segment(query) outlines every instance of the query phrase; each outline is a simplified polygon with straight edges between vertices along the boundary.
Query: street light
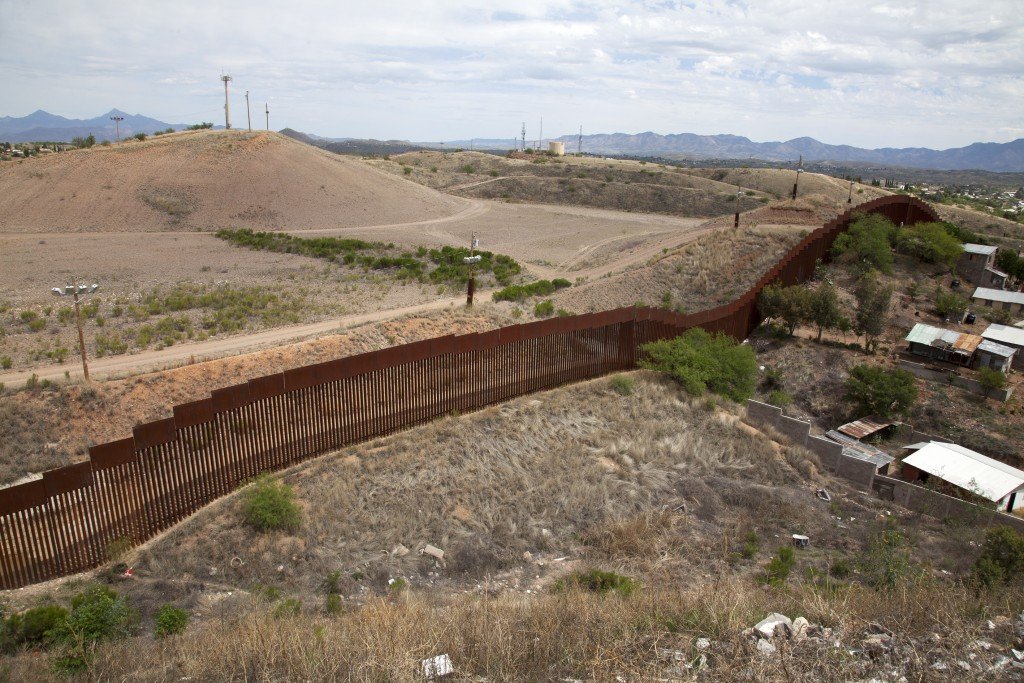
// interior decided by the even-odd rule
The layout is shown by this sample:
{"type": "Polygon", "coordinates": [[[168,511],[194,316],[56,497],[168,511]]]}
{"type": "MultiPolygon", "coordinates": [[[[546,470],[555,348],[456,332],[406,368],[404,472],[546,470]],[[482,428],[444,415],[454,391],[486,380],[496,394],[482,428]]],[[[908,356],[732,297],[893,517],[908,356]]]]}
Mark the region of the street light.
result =
{"type": "Polygon", "coordinates": [[[115,122],[116,138],[119,143],[119,123],[125,119],[121,116],[112,116],[108,117],[115,122]]]}
{"type": "Polygon", "coordinates": [[[99,285],[95,283],[90,286],[89,285],[69,283],[62,288],[55,287],[50,290],[52,294],[59,297],[66,296],[72,296],[74,301],[77,329],[81,356],[82,360],[84,377],[87,382],[90,381],[80,310],[79,298],[95,293],[99,289],[99,285]]]}
{"type": "Polygon", "coordinates": [[[467,283],[467,307],[473,306],[473,301],[475,286],[475,268],[476,264],[480,263],[482,259],[481,255],[474,255],[473,253],[479,246],[479,241],[477,235],[473,233],[471,239],[471,255],[463,258],[463,263],[469,266],[469,275],[467,283]]]}

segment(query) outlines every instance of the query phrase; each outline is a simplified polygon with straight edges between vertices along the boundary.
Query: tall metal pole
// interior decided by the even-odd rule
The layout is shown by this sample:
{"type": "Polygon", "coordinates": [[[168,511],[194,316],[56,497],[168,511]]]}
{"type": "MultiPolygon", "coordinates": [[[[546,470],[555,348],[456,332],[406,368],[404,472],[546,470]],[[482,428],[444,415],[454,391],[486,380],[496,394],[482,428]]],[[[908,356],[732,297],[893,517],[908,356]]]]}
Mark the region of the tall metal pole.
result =
{"type": "Polygon", "coordinates": [[[739,227],[740,212],[740,208],[739,204],[742,193],[741,187],[737,185],[736,201],[734,221],[734,229],[739,227]]]}
{"type": "Polygon", "coordinates": [[[467,307],[472,307],[475,289],[475,265],[480,261],[480,257],[474,254],[475,250],[478,246],[478,238],[476,233],[472,233],[471,242],[470,256],[464,259],[464,263],[469,264],[469,274],[467,284],[467,307]]]}
{"type": "Polygon", "coordinates": [[[797,196],[799,179],[802,172],[802,155],[800,155],[800,158],[796,172],[796,180],[793,187],[792,194],[792,199],[795,200],[797,196]]]}
{"type": "Polygon", "coordinates": [[[119,122],[125,119],[124,117],[118,116],[112,116],[109,118],[115,122],[116,139],[119,143],[119,122]]]}
{"type": "Polygon", "coordinates": [[[251,116],[249,95],[249,91],[247,89],[245,96],[246,97],[247,113],[248,129],[251,133],[252,128],[251,127],[251,116]]]}
{"type": "Polygon", "coordinates": [[[266,130],[269,131],[269,108],[268,103],[265,103],[266,123],[266,130]]]}
{"type": "Polygon", "coordinates": [[[850,204],[852,203],[852,193],[854,185],[854,181],[852,179],[850,182],[850,189],[847,203],[850,204]]]}
{"type": "Polygon", "coordinates": [[[229,75],[222,75],[221,78],[224,84],[225,98],[225,128],[229,130],[231,129],[230,120],[229,100],[228,89],[228,84],[233,78],[229,75]]]}

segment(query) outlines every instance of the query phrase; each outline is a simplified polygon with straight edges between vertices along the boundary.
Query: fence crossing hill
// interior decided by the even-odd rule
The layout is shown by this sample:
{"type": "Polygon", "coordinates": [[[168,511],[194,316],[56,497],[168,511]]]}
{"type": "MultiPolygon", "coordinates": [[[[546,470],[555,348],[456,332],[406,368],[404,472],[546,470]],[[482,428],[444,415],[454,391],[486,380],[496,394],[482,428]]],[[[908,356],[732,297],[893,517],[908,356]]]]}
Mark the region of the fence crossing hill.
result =
{"type": "Polygon", "coordinates": [[[883,214],[899,225],[939,219],[930,206],[915,198],[895,194],[860,204],[807,235],[747,292],[729,304],[692,314],[633,307],[521,324],[476,334],[444,336],[286,371],[213,391],[211,397],[173,407],[173,417],[137,426],[130,437],[90,447],[89,460],[43,473],[43,478],[0,490],[0,589],[11,589],[91,569],[108,562],[108,547],[140,544],[261,473],[275,471],[349,445],[402,430],[449,413],[470,411],[527,394],[636,367],[640,345],[698,327],[744,339],[763,321],[755,303],[763,288],[773,282],[793,285],[809,278],[818,259],[826,258],[833,241],[862,212],[883,214]]]}

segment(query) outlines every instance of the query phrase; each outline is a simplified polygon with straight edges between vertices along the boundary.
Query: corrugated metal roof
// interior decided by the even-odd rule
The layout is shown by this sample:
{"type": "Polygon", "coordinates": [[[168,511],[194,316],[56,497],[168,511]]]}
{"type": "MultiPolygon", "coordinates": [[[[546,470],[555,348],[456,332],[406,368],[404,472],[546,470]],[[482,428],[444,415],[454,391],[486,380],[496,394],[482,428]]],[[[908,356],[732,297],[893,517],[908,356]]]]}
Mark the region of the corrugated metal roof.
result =
{"type": "Polygon", "coordinates": [[[843,455],[872,463],[877,468],[887,465],[895,460],[894,457],[869,445],[833,430],[829,430],[825,435],[829,439],[843,446],[843,455]]]}
{"type": "Polygon", "coordinates": [[[978,345],[978,350],[1005,358],[1008,358],[1014,354],[1017,350],[992,341],[986,340],[978,345]]]}
{"type": "Polygon", "coordinates": [[[972,298],[980,299],[990,301],[1016,303],[1024,305],[1024,293],[1007,291],[998,289],[978,287],[972,296],[972,298]]]}
{"type": "Polygon", "coordinates": [[[999,343],[1017,347],[1024,347],[1024,330],[1013,326],[1009,326],[992,323],[982,334],[983,338],[999,343]]]}
{"type": "Polygon", "coordinates": [[[882,421],[875,416],[870,416],[844,424],[837,428],[837,431],[847,435],[858,440],[865,438],[892,425],[894,423],[882,421]]]}
{"type": "Polygon", "coordinates": [[[903,459],[904,463],[963,489],[973,492],[993,501],[999,501],[1011,492],[1024,488],[1024,472],[959,445],[934,442],[930,442],[903,459]]]}
{"type": "Polygon", "coordinates": [[[979,254],[984,255],[991,255],[997,251],[997,247],[970,243],[964,243],[963,248],[965,253],[979,254]]]}
{"type": "Polygon", "coordinates": [[[1008,277],[1008,274],[995,268],[987,267],[984,269],[986,273],[987,272],[1006,278],[1008,277]]]}
{"type": "Polygon", "coordinates": [[[908,342],[937,347],[971,355],[983,340],[980,336],[937,328],[918,322],[904,340],[908,342]]]}

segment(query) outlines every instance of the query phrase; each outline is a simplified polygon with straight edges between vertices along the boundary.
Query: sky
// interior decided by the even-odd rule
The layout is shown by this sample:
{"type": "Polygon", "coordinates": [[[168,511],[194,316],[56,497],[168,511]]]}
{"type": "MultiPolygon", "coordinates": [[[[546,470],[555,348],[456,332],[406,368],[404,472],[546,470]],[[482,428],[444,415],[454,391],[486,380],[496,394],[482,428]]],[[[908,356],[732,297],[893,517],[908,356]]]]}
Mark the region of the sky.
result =
{"type": "Polygon", "coordinates": [[[859,1],[805,0],[616,1],[534,0],[471,2],[425,0],[245,2],[221,1],[0,0],[0,115],[23,116],[39,109],[71,118],[91,118],[115,108],[172,123],[223,122],[223,72],[231,75],[232,124],[245,125],[245,91],[250,90],[254,125],[263,125],[266,102],[274,130],[286,127],[323,136],[436,141],[477,138],[513,138],[525,121],[528,140],[537,138],[542,117],[544,138],[568,134],[626,132],[737,134],[762,142],[809,136],[827,143],[869,147],[959,147],[975,142],[1006,142],[1024,136],[1024,12],[1020,0],[859,1]]]}

